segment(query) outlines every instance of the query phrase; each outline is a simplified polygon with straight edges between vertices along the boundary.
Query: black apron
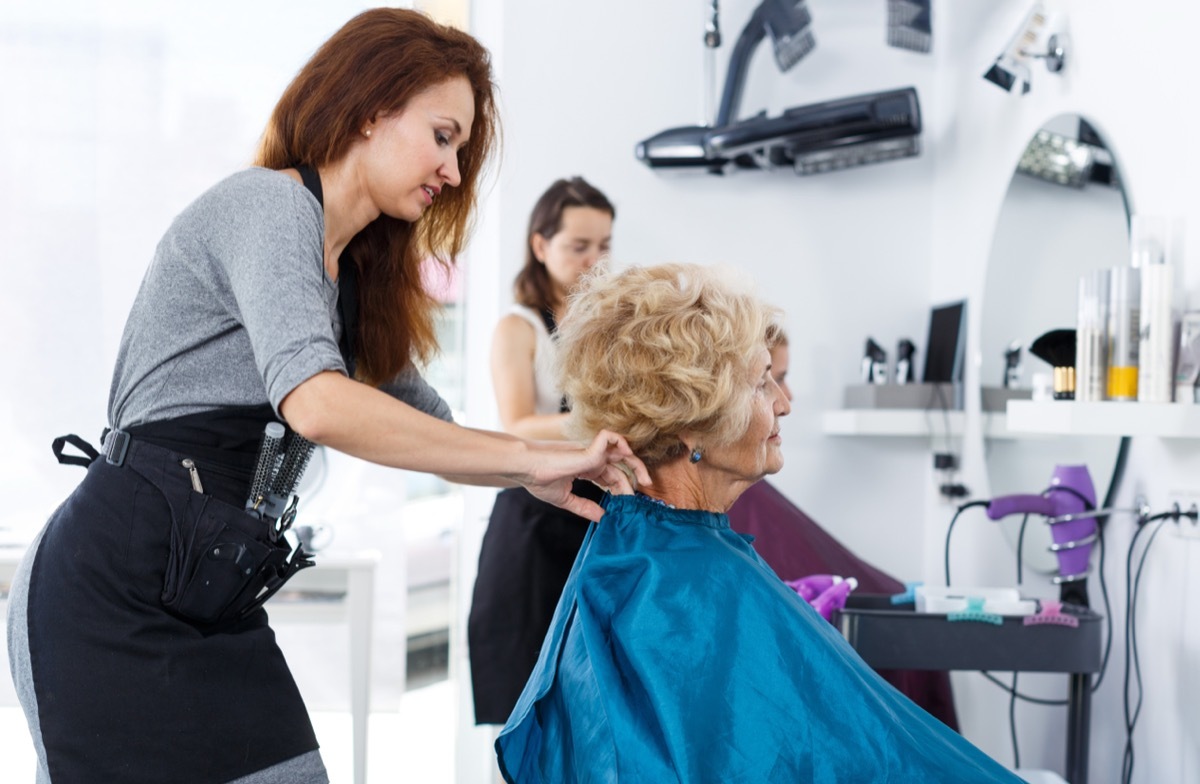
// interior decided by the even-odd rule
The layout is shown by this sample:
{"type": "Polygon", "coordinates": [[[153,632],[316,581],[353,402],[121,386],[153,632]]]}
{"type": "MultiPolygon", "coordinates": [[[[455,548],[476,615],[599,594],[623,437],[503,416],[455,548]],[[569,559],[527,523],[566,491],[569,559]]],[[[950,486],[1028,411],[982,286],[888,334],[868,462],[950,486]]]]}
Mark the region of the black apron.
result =
{"type": "MultiPolygon", "coordinates": [[[[538,499],[523,488],[509,488],[498,493],[481,546],[478,569],[468,622],[468,641],[476,724],[505,724],[536,663],[558,601],[588,529],[589,521],[538,499]]],[[[590,482],[575,480],[574,493],[598,503],[604,492],[590,482]]]]}
{"type": "Polygon", "coordinates": [[[83,482],[52,517],[43,532],[32,567],[27,614],[29,649],[41,736],[51,781],[198,784],[231,781],[318,748],[305,707],[262,609],[215,634],[164,609],[161,599],[171,539],[172,516],[180,514],[192,489],[183,454],[135,438],[129,445],[122,467],[101,458],[93,461],[83,482]]]}
{"type": "MultiPolygon", "coordinates": [[[[498,494],[483,538],[468,623],[468,641],[476,724],[505,724],[532,672],[564,586],[587,531],[590,521],[536,498],[523,488],[510,488],[498,494]]],[[[591,482],[575,480],[573,493],[599,503],[604,492],[591,482]]],[[[556,331],[552,313],[545,311],[541,315],[551,336],[556,331]]],[[[565,398],[559,410],[568,411],[565,398]]]]}
{"type": "MultiPolygon", "coordinates": [[[[51,781],[138,784],[208,784],[241,778],[318,749],[307,711],[261,607],[228,623],[203,624],[166,610],[163,601],[168,559],[181,519],[192,513],[252,521],[244,508],[265,423],[276,420],[271,406],[265,405],[211,411],[105,434],[103,457],[75,436],[55,440],[59,461],[89,466],[86,478],[53,515],[41,535],[31,567],[27,608],[29,657],[37,714],[26,708],[44,747],[51,781]],[[62,455],[64,442],[73,443],[88,455],[87,459],[62,455]],[[189,464],[203,481],[203,496],[195,491],[189,464]]],[[[343,321],[342,352],[352,376],[358,301],[352,264],[344,264],[339,287],[339,308],[343,321]]],[[[323,202],[319,180],[311,169],[299,167],[306,186],[323,202]]]]}

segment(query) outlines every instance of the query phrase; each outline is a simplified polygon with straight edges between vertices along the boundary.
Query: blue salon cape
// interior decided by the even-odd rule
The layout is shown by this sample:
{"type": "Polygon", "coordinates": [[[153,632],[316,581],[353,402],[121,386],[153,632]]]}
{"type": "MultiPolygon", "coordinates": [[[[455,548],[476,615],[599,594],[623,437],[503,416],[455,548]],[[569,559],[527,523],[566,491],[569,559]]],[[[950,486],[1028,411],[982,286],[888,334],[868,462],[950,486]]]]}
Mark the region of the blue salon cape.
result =
{"type": "Polygon", "coordinates": [[[731,531],[726,515],[668,508],[642,496],[609,496],[603,521],[592,527],[568,579],[535,668],[495,746],[504,780],[521,784],[568,784],[574,782],[711,782],[715,784],[825,782],[918,783],[1021,782],[1015,776],[899,693],[870,669],[835,630],[768,568],[743,536],[731,531]]]}

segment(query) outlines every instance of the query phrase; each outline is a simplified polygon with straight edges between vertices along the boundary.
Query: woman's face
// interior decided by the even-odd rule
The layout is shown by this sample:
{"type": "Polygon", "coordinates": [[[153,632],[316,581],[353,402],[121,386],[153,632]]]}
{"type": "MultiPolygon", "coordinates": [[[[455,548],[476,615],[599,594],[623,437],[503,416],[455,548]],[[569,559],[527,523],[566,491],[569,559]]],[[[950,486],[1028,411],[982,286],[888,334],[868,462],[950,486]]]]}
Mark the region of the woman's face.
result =
{"type": "Polygon", "coordinates": [[[391,217],[412,222],[420,218],[424,211],[436,201],[444,188],[457,186],[462,182],[458,166],[458,152],[469,140],[475,112],[473,93],[467,78],[456,76],[414,95],[400,112],[381,116],[370,122],[362,129],[366,164],[362,174],[368,194],[380,212],[391,217]]]}
{"type": "Polygon", "coordinates": [[[783,466],[782,442],[779,430],[779,418],[791,412],[787,394],[776,382],[772,374],[771,353],[764,347],[752,364],[750,383],[754,384],[754,392],[751,398],[752,413],[749,426],[744,435],[732,444],[703,451],[703,460],[707,467],[718,469],[735,480],[756,481],[766,475],[778,472],[783,466]]]}
{"type": "Polygon", "coordinates": [[[613,219],[607,211],[585,206],[574,206],[563,209],[560,231],[548,238],[536,233],[530,238],[535,257],[543,263],[558,295],[563,298],[576,284],[582,275],[593,267],[610,250],[613,219]]]}

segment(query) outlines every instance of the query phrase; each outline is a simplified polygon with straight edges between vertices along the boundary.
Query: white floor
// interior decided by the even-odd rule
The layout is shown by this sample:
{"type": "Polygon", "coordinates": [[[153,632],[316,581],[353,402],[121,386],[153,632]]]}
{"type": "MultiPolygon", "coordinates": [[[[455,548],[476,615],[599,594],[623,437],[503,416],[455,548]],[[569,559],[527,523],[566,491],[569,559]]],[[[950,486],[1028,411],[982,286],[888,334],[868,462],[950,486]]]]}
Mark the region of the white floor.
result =
{"type": "MultiPolygon", "coordinates": [[[[369,720],[367,781],[371,784],[393,784],[397,782],[421,782],[425,784],[449,784],[453,783],[454,737],[454,693],[452,681],[444,680],[432,685],[406,692],[401,699],[399,711],[373,713],[369,720]]],[[[35,757],[24,716],[19,707],[0,706],[0,758],[4,767],[3,781],[13,784],[34,781],[35,757]]],[[[349,712],[313,712],[311,716],[332,784],[349,784],[353,783],[351,721],[349,712]]]]}

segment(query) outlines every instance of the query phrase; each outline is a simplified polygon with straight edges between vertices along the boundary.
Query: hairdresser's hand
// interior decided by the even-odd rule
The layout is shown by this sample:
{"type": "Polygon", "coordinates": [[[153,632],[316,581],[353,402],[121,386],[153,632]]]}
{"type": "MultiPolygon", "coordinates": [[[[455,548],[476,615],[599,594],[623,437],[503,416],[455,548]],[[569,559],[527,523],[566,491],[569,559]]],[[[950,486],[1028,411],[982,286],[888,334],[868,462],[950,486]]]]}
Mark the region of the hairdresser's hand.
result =
{"type": "Polygon", "coordinates": [[[599,521],[604,511],[597,503],[572,494],[572,483],[575,478],[586,479],[615,494],[632,494],[633,488],[626,471],[636,477],[638,484],[651,484],[650,477],[642,461],[635,456],[623,437],[607,431],[600,431],[588,446],[561,442],[538,442],[535,447],[544,459],[529,481],[521,483],[535,496],[591,521],[599,521]]]}

